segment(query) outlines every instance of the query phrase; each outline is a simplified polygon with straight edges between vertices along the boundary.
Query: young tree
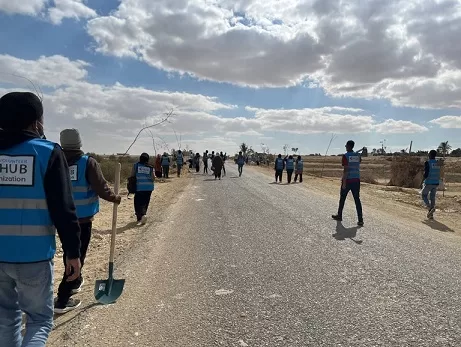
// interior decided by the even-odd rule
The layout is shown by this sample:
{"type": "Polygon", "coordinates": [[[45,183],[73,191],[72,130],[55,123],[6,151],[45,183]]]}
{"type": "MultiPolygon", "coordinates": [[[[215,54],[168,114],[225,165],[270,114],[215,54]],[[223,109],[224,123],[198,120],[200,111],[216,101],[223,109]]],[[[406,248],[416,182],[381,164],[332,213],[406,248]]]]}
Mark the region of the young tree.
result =
{"type": "Polygon", "coordinates": [[[444,158],[445,158],[445,156],[449,154],[452,148],[451,145],[449,145],[448,141],[444,141],[446,142],[441,142],[441,143],[438,148],[438,152],[441,153],[444,158]]]}
{"type": "Polygon", "coordinates": [[[283,146],[284,154],[287,155],[288,150],[289,146],[290,145],[286,144],[283,146]]]}

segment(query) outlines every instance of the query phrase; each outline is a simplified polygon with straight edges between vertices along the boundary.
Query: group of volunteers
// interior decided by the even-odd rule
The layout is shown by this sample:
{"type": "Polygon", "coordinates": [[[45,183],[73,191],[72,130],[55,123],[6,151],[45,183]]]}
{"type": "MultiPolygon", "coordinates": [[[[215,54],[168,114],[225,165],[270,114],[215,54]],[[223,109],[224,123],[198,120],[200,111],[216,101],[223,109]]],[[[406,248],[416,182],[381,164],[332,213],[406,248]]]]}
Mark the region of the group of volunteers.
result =
{"type": "Polygon", "coordinates": [[[203,167],[203,175],[208,175],[209,162],[211,161],[211,165],[210,169],[215,178],[221,180],[221,177],[226,175],[225,163],[228,158],[227,153],[216,151],[212,151],[210,155],[207,149],[202,156],[198,152],[189,159],[189,169],[195,169],[196,173],[200,173],[201,162],[203,167]]]}
{"type": "Polygon", "coordinates": [[[287,173],[287,183],[291,185],[292,177],[293,173],[295,172],[294,182],[296,183],[299,176],[299,182],[302,183],[303,181],[303,170],[304,166],[303,161],[301,156],[299,155],[295,161],[294,157],[291,155],[287,155],[284,159],[280,153],[275,160],[275,164],[274,168],[275,172],[275,183],[282,183],[283,174],[284,168],[287,173]]]}

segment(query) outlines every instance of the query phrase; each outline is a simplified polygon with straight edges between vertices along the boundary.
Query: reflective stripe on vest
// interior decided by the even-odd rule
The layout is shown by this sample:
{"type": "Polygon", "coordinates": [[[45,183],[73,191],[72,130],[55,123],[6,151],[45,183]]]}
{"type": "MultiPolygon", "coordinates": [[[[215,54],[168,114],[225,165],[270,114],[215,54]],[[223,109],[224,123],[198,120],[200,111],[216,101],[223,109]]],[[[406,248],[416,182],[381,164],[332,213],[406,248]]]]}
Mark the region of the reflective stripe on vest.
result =
{"type": "Polygon", "coordinates": [[[136,183],[137,187],[136,190],[139,191],[153,191],[154,189],[154,182],[152,176],[152,168],[141,163],[137,163],[136,165],[135,163],[136,183]]]}
{"type": "Polygon", "coordinates": [[[283,159],[281,158],[277,158],[276,161],[276,166],[277,170],[283,170],[283,159]]]}
{"type": "Polygon", "coordinates": [[[294,160],[292,159],[287,159],[286,166],[286,170],[294,170],[294,160]]]}
{"type": "Polygon", "coordinates": [[[53,258],[56,250],[55,235],[55,229],[48,210],[46,196],[43,183],[49,160],[56,144],[44,139],[32,139],[0,151],[0,262],[21,263],[28,263],[48,260],[53,258]]]}
{"type": "Polygon", "coordinates": [[[162,156],[162,166],[169,166],[169,157],[167,156],[162,156]]]}
{"type": "Polygon", "coordinates": [[[177,157],[177,164],[179,165],[183,165],[184,159],[183,160],[183,155],[181,154],[180,153],[177,157]]]}
{"type": "Polygon", "coordinates": [[[303,161],[298,161],[296,165],[296,170],[301,171],[303,170],[303,161]]]}
{"type": "Polygon", "coordinates": [[[426,185],[436,185],[440,184],[440,179],[441,171],[439,163],[436,159],[431,159],[428,161],[429,167],[429,172],[428,176],[424,181],[426,185]]]}
{"type": "Polygon", "coordinates": [[[345,155],[348,162],[348,170],[347,179],[360,179],[360,156],[358,153],[352,152],[346,152],[345,155]]]}
{"type": "Polygon", "coordinates": [[[86,170],[89,157],[87,156],[83,156],[74,164],[69,167],[72,185],[73,187],[73,195],[76,208],[77,218],[87,218],[93,216],[99,212],[99,199],[97,194],[92,190],[90,185],[86,178],[86,170]]]}

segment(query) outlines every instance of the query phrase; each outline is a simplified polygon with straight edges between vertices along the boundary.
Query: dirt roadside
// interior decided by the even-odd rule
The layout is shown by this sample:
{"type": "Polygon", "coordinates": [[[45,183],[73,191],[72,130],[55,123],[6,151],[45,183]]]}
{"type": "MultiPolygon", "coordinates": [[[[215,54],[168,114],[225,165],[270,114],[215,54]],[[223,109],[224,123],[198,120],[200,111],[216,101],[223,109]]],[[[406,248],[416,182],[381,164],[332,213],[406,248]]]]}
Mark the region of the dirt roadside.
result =
{"type": "MultiPolygon", "coordinates": [[[[47,346],[53,346],[66,347],[69,339],[68,326],[74,326],[80,324],[80,314],[96,305],[93,292],[95,279],[107,279],[107,268],[109,252],[113,205],[104,201],[100,201],[100,213],[96,216],[93,226],[92,238],[83,270],[85,283],[81,292],[74,296],[82,301],[82,305],[76,310],[63,315],[56,315],[54,323],[55,327],[48,341],[47,346]]],[[[180,179],[174,176],[165,181],[157,180],[150,204],[148,215],[149,219],[147,225],[140,227],[136,226],[133,203],[133,196],[127,197],[126,189],[121,189],[122,201],[118,209],[118,215],[116,249],[116,259],[135,246],[137,240],[155,224],[162,222],[164,213],[178,201],[180,195],[191,182],[192,175],[185,171],[180,179]]],[[[58,252],[55,258],[55,293],[56,293],[63,273],[62,252],[58,244],[58,252]]],[[[117,269],[114,275],[117,279],[117,269]]]]}
{"type": "MultiPolygon", "coordinates": [[[[435,220],[429,222],[426,218],[426,211],[422,204],[418,189],[403,188],[362,183],[361,194],[366,219],[367,208],[378,209],[398,218],[409,220],[427,225],[437,232],[452,232],[461,236],[461,194],[446,194],[446,197],[442,197],[442,192],[438,192],[437,197],[437,209],[435,215],[435,220]]],[[[340,179],[336,178],[320,178],[312,176],[305,176],[303,184],[298,186],[302,189],[314,190],[326,194],[339,197],[339,191],[340,179]]],[[[248,166],[249,169],[262,173],[273,179],[273,167],[253,166],[248,166]]],[[[332,207],[333,213],[336,207],[332,207]]]]}

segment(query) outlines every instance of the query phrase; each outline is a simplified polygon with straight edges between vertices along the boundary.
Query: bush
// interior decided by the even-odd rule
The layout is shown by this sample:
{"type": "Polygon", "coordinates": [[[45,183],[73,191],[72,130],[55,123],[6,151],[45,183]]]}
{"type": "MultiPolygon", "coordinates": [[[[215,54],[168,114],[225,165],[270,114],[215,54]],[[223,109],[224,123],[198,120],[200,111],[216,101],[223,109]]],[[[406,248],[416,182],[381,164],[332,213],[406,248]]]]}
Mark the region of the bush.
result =
{"type": "Polygon", "coordinates": [[[394,157],[391,164],[391,178],[389,182],[389,185],[401,187],[412,188],[419,188],[421,184],[423,178],[424,168],[424,162],[422,162],[420,158],[416,157],[394,157]]]}
{"type": "Polygon", "coordinates": [[[374,184],[379,184],[379,183],[375,178],[371,172],[366,171],[362,171],[360,175],[360,181],[365,183],[374,184]]]}

